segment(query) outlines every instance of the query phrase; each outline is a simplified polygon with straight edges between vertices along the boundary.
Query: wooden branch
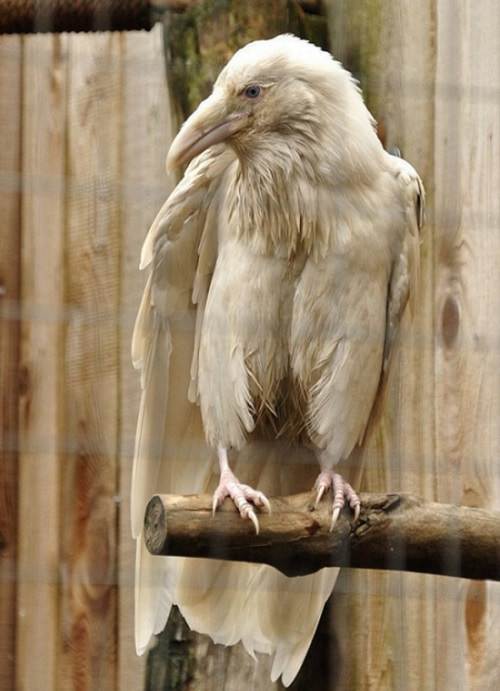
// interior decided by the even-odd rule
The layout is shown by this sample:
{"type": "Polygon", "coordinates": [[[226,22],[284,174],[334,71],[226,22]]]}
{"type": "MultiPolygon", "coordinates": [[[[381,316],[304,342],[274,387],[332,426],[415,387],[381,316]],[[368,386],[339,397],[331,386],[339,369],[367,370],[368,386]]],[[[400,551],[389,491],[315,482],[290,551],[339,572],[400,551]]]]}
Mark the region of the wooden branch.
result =
{"type": "Polygon", "coordinates": [[[0,10],[0,33],[47,33],[93,31],[116,31],[150,29],[166,11],[183,11],[197,0],[44,0],[14,0],[3,4],[0,10]]]}
{"type": "Polygon", "coordinates": [[[500,513],[479,509],[427,502],[415,496],[406,494],[362,494],[362,512],[356,525],[351,524],[352,514],[345,509],[333,531],[329,532],[330,504],[325,498],[315,511],[311,493],[271,499],[272,514],[259,513],[260,532],[257,536],[250,522],[240,519],[231,502],[227,500],[215,516],[211,516],[211,497],[207,495],[156,495],[148,504],[145,516],[145,540],[148,550],[155,555],[202,557],[269,564],[290,577],[307,574],[326,566],[333,566],[410,571],[478,579],[500,580],[500,513]]]}

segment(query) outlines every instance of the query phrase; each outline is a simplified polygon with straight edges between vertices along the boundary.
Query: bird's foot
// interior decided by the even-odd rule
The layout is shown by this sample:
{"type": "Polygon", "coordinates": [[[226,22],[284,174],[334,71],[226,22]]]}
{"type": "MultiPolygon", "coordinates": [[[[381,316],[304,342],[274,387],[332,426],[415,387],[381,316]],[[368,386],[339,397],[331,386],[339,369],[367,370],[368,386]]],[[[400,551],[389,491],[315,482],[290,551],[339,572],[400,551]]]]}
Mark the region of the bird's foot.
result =
{"type": "Polygon", "coordinates": [[[358,496],[349,483],[344,480],[341,475],[335,473],[331,470],[324,470],[319,475],[315,483],[314,487],[317,492],[315,506],[317,507],[323,496],[327,491],[331,489],[333,497],[333,503],[332,508],[333,510],[330,531],[333,530],[342,509],[347,501],[354,514],[354,521],[358,520],[361,502],[358,496]]]}
{"type": "Polygon", "coordinates": [[[225,469],[221,474],[219,484],[213,495],[212,510],[213,515],[217,509],[223,502],[226,497],[230,497],[238,510],[242,518],[247,518],[251,520],[255,528],[256,533],[259,534],[259,522],[254,507],[264,508],[267,512],[271,512],[270,504],[266,496],[261,492],[254,489],[248,485],[240,483],[230,469],[225,469]]]}

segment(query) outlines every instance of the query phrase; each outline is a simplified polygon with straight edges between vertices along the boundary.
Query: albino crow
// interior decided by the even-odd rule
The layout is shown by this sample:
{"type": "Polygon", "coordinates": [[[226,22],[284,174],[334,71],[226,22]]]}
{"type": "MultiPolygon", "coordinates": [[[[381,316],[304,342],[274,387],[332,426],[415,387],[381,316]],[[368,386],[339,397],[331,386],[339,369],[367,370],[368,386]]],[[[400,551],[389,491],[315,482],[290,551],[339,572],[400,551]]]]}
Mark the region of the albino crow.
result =
{"type": "Polygon", "coordinates": [[[136,642],[139,653],[145,650],[152,635],[163,630],[172,602],[178,604],[190,627],[228,645],[241,640],[248,651],[273,654],[272,678],[289,685],[299,670],[338,570],[326,568],[310,577],[288,578],[267,566],[148,555],[141,537],[145,506],[153,493],[214,492],[214,510],[229,496],[244,519],[250,519],[258,531],[258,512],[268,510],[267,494],[287,494],[315,486],[318,500],[331,501],[332,526],[346,501],[357,518],[360,499],[334,468],[363,438],[403,311],[417,280],[424,189],[411,165],[384,152],[354,79],[328,53],[291,35],[251,43],[236,53],[218,77],[212,93],[188,119],[173,142],[166,162],[171,167],[189,163],[185,175],[160,211],[144,243],[140,266],[150,271],[133,337],[133,362],[141,371],[143,393],[138,425],[132,492],[132,524],[137,543],[136,602],[136,642]]]}

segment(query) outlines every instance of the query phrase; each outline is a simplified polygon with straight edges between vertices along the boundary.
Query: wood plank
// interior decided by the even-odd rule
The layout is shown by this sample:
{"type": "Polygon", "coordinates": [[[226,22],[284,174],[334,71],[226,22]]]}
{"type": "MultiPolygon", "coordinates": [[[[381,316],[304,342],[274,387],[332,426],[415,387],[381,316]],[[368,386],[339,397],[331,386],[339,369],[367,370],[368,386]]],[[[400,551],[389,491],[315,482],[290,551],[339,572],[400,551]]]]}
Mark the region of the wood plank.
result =
{"type": "MultiPolygon", "coordinates": [[[[437,485],[440,495],[471,506],[498,507],[500,502],[500,477],[498,471],[500,448],[500,274],[500,204],[498,192],[500,181],[500,51],[498,43],[500,28],[500,5],[491,0],[477,4],[467,0],[458,5],[450,0],[438,0],[438,45],[435,152],[436,164],[435,191],[437,229],[435,319],[437,327],[437,344],[435,358],[436,382],[436,433],[437,485]]],[[[445,658],[449,676],[439,678],[442,689],[449,678],[457,680],[457,689],[495,689],[499,685],[498,659],[500,652],[500,588],[495,584],[461,584],[457,589],[454,607],[445,612],[437,632],[439,644],[437,654],[445,658]],[[452,663],[444,637],[453,643],[459,665],[452,678],[452,663]]]]}
{"type": "Polygon", "coordinates": [[[165,155],[174,133],[166,82],[162,24],[158,24],[152,32],[132,32],[123,34],[121,55],[123,80],[122,90],[121,175],[121,199],[120,204],[121,226],[120,289],[120,389],[119,548],[118,689],[144,689],[146,656],[138,657],[135,652],[134,637],[134,580],[135,542],[131,539],[130,518],[130,491],[135,432],[140,399],[140,386],[138,374],[132,367],[130,352],[133,327],[146,276],[138,270],[141,245],[148,228],[161,205],[173,187],[174,181],[167,177],[165,170],[165,155]]]}
{"type": "MultiPolygon", "coordinates": [[[[378,120],[387,146],[398,146],[423,177],[428,192],[428,207],[432,207],[434,126],[433,95],[436,54],[434,0],[417,3],[381,0],[353,3],[327,2],[333,53],[360,78],[367,103],[378,120]]],[[[342,571],[332,601],[332,619],[340,650],[341,671],[331,688],[408,689],[435,688],[435,668],[441,662],[435,654],[437,580],[431,576],[400,574],[365,574],[355,571],[342,571]]],[[[384,398],[380,404],[379,413],[366,438],[361,459],[352,459],[363,464],[364,476],[362,486],[366,491],[404,491],[417,493],[429,500],[436,500],[435,487],[433,324],[433,238],[432,216],[429,211],[423,237],[420,286],[413,321],[406,315],[384,398]]]]}
{"type": "Polygon", "coordinates": [[[64,130],[66,79],[66,37],[34,36],[24,40],[22,146],[23,191],[22,210],[22,316],[21,339],[22,385],[20,400],[20,451],[19,540],[17,662],[17,687],[24,690],[49,689],[56,688],[59,557],[58,541],[59,527],[59,470],[62,360],[63,356],[62,328],[63,304],[64,172],[65,149],[64,130]]]}
{"type": "Polygon", "coordinates": [[[2,221],[0,240],[0,450],[1,463],[0,484],[0,660],[0,688],[7,689],[15,687],[15,623],[17,538],[18,406],[19,348],[19,327],[18,310],[20,266],[20,198],[21,66],[22,54],[20,37],[1,37],[0,38],[0,130],[2,134],[2,145],[0,149],[0,217],[2,221]]]}
{"type": "Polygon", "coordinates": [[[61,526],[61,556],[63,579],[60,607],[62,648],[58,668],[57,688],[89,691],[114,689],[116,685],[116,620],[117,612],[116,567],[118,411],[118,316],[120,240],[119,236],[120,70],[120,34],[115,34],[71,35],[68,42],[67,170],[68,179],[66,245],[66,296],[68,312],[64,359],[64,437],[66,452],[61,474],[61,515],[66,517],[61,526]]]}
{"type": "MultiPolygon", "coordinates": [[[[339,33],[348,55],[360,34],[361,57],[358,63],[371,87],[376,114],[383,117],[388,144],[398,144],[424,177],[434,218],[429,217],[423,245],[422,308],[418,313],[411,342],[417,347],[417,359],[402,354],[397,375],[393,374],[379,435],[385,450],[382,466],[375,450],[367,449],[367,488],[375,489],[377,472],[385,468],[387,483],[397,481],[402,489],[423,492],[429,498],[478,506],[499,506],[499,478],[496,470],[499,448],[499,282],[497,269],[499,260],[499,108],[500,63],[497,37],[500,29],[500,9],[494,1],[477,5],[442,0],[417,4],[393,3],[395,14],[385,2],[356,3],[339,33]],[[400,458],[399,448],[407,454],[403,468],[390,475],[390,458],[400,458]],[[395,375],[402,393],[395,397],[395,375]],[[396,416],[396,425],[390,423],[389,413],[396,416]]],[[[470,584],[448,579],[408,577],[387,591],[372,579],[360,593],[349,617],[357,593],[346,594],[347,606],[339,628],[350,620],[355,642],[349,640],[346,677],[362,688],[427,688],[492,689],[498,687],[498,610],[500,598],[496,584],[470,584]],[[367,605],[368,586],[381,596],[378,609],[367,605]],[[358,632],[365,621],[371,622],[365,636],[358,632]]],[[[332,11],[342,13],[343,3],[331,3],[332,11]]]]}

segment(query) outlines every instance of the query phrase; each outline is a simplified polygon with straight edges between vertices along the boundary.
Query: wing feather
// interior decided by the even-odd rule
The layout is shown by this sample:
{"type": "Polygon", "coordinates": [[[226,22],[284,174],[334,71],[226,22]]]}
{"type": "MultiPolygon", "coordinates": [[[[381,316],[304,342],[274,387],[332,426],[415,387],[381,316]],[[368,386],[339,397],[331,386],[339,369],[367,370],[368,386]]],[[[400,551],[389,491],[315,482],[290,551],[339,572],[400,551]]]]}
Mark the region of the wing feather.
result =
{"type": "Polygon", "coordinates": [[[331,218],[334,225],[332,250],[322,257],[308,259],[299,280],[294,305],[292,328],[292,367],[308,398],[307,428],[314,441],[334,463],[346,458],[363,439],[374,403],[383,381],[402,315],[409,300],[414,298],[418,281],[420,231],[423,221],[424,188],[415,171],[406,161],[388,155],[388,170],[380,177],[376,186],[363,197],[357,189],[351,198],[345,190],[342,198],[338,197],[331,218]]]}
{"type": "Polygon", "coordinates": [[[145,650],[152,634],[161,630],[165,624],[175,592],[177,576],[184,560],[152,558],[145,549],[141,537],[145,507],[153,492],[195,492],[206,484],[210,469],[210,452],[205,443],[198,409],[188,399],[192,353],[199,334],[203,306],[217,254],[217,214],[212,211],[224,184],[224,172],[234,159],[234,154],[223,147],[214,147],[203,154],[190,165],[183,179],[161,209],[146,237],[141,256],[141,267],[151,267],[136,321],[132,342],[132,358],[134,365],[141,373],[142,394],[137,429],[131,493],[131,515],[133,536],[137,538],[136,575],[136,642],[138,653],[145,650]]]}
{"type": "Polygon", "coordinates": [[[420,233],[424,225],[425,197],[423,183],[414,168],[404,159],[393,157],[394,162],[396,179],[400,186],[404,202],[404,214],[405,227],[400,250],[393,263],[388,294],[383,370],[385,375],[388,371],[391,354],[405,307],[409,302],[409,307],[413,311],[416,298],[419,279],[420,257],[420,233]]]}

